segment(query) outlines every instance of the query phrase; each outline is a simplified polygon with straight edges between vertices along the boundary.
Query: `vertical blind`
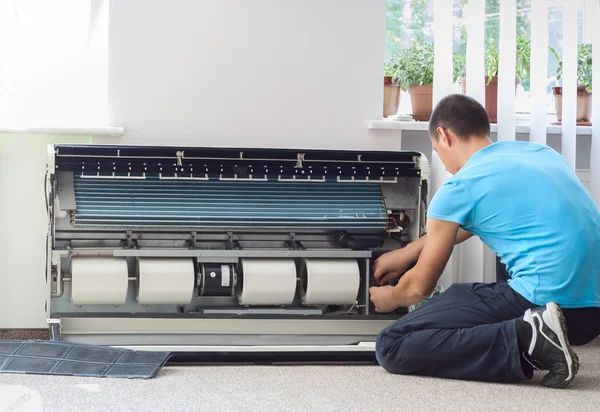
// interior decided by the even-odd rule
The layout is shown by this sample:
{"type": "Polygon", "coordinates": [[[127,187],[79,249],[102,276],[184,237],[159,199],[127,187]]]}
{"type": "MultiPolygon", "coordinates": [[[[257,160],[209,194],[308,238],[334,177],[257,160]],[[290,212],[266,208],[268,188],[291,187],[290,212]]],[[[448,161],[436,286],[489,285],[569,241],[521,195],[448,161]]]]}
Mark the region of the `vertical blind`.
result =
{"type": "MultiPolygon", "coordinates": [[[[466,92],[484,106],[485,104],[485,63],[484,59],[485,33],[485,0],[470,0],[468,4],[467,17],[466,15],[468,33],[466,55],[468,64],[466,68],[466,92]]],[[[485,248],[481,241],[477,238],[473,237],[459,246],[456,253],[457,266],[457,271],[454,275],[455,281],[466,282],[475,282],[480,281],[484,268],[484,256],[485,248]],[[461,269],[466,267],[470,270],[467,272],[461,269]]]]}
{"type": "Polygon", "coordinates": [[[546,127],[547,122],[546,107],[545,103],[546,95],[546,82],[548,67],[548,47],[549,43],[548,26],[548,0],[537,0],[532,2],[531,19],[531,57],[530,69],[531,73],[537,73],[541,75],[531,76],[530,85],[531,97],[530,140],[536,143],[543,144],[547,144],[547,131],[546,127]]]}
{"type": "MultiPolygon", "coordinates": [[[[561,153],[574,169],[576,164],[577,130],[578,43],[577,20],[579,12],[584,12],[584,21],[592,25],[600,21],[600,0],[586,0],[583,11],[576,3],[563,0],[562,47],[563,74],[561,79],[563,88],[561,134],[561,153]]],[[[517,0],[501,0],[500,5],[500,18],[498,83],[498,109],[497,140],[516,140],[516,134],[516,52],[516,28],[517,0]]],[[[533,0],[531,4],[531,59],[530,68],[531,88],[530,141],[547,145],[547,127],[549,123],[546,112],[548,61],[549,0],[533,0]]],[[[444,0],[434,0],[434,82],[433,101],[434,105],[452,90],[452,53],[453,21],[446,16],[453,16],[452,1],[444,0]]],[[[484,32],[485,0],[469,0],[467,20],[467,51],[466,76],[467,94],[484,104],[485,94],[484,53],[484,32]]],[[[440,282],[445,285],[451,282],[492,281],[494,266],[488,263],[494,258],[493,253],[483,246],[479,240],[471,239],[456,248],[440,282]]],[[[600,91],[592,94],[592,134],[589,191],[600,206],[600,91]]],[[[584,41],[592,43],[593,57],[597,63],[593,67],[592,85],[600,86],[600,30],[587,27],[584,41]]],[[[430,196],[433,196],[449,175],[434,151],[432,157],[432,182],[430,196]]]]}
{"type": "MultiPolygon", "coordinates": [[[[502,0],[500,3],[500,14],[499,19],[500,25],[498,77],[498,100],[502,104],[498,104],[498,129],[497,136],[498,140],[515,140],[516,121],[515,116],[515,96],[516,44],[516,0],[502,0]]],[[[471,0],[474,1],[484,1],[482,0],[471,0]]]]}
{"type": "MultiPolygon", "coordinates": [[[[434,4],[434,70],[433,93],[433,107],[445,96],[452,93],[453,79],[453,20],[447,17],[453,15],[453,1],[436,0],[434,4]]],[[[432,159],[431,163],[432,173],[432,183],[431,195],[433,195],[450,175],[446,170],[444,166],[436,152],[432,150],[432,159]]],[[[446,288],[451,284],[458,280],[457,276],[459,265],[458,256],[454,253],[449,260],[441,278],[440,283],[446,288]]]]}
{"type": "Polygon", "coordinates": [[[577,105],[577,16],[578,8],[564,3],[563,8],[563,51],[562,55],[563,65],[563,73],[562,84],[563,88],[562,111],[562,147],[561,152],[567,161],[575,168],[576,160],[576,127],[577,105]]]}
{"type": "MultiPolygon", "coordinates": [[[[590,191],[597,204],[600,204],[600,92],[592,93],[592,139],[590,169],[590,191]]],[[[593,66],[593,73],[592,84],[600,85],[600,55],[600,31],[597,27],[592,33],[592,39],[593,55],[592,59],[597,62],[593,66]]],[[[586,13],[589,12],[591,16],[588,21],[597,24],[600,20],[600,0],[586,0],[586,13]]]]}

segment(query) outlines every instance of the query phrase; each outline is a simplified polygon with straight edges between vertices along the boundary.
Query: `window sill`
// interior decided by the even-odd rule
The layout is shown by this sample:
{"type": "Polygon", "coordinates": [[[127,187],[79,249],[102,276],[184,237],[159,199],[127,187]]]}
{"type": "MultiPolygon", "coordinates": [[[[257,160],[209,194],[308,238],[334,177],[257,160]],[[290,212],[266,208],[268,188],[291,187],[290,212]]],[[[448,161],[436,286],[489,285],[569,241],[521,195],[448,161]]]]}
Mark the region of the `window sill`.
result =
{"type": "MultiPolygon", "coordinates": [[[[381,120],[374,120],[370,122],[369,127],[370,130],[383,130],[406,131],[428,131],[428,122],[410,121],[403,121],[388,119],[383,119],[381,120]]],[[[530,131],[530,125],[517,120],[516,127],[516,133],[528,134],[530,131]]],[[[558,125],[547,124],[547,134],[554,135],[558,135],[562,134],[562,127],[558,125]]],[[[577,135],[592,135],[592,126],[577,126],[576,131],[577,135]]],[[[491,130],[493,133],[497,132],[497,124],[491,124],[491,130]]]]}
{"type": "Polygon", "coordinates": [[[124,134],[124,128],[120,127],[104,127],[92,128],[80,127],[82,128],[75,127],[71,128],[65,127],[46,127],[48,128],[40,127],[26,128],[6,127],[0,126],[0,134],[5,134],[9,133],[14,134],[41,134],[64,135],[84,135],[108,137],[122,137],[124,134]]]}

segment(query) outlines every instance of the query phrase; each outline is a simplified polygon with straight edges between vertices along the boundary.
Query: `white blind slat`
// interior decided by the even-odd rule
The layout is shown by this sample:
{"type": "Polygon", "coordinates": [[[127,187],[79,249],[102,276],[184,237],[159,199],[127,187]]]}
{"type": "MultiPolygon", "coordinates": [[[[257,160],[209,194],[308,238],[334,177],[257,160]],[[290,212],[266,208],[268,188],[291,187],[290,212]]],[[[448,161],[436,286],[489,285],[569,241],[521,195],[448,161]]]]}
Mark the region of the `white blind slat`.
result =
{"type": "MultiPolygon", "coordinates": [[[[453,16],[453,5],[451,1],[443,0],[434,0],[434,70],[433,93],[433,104],[434,108],[442,98],[451,93],[453,80],[452,50],[453,42],[453,19],[447,16],[453,16]]],[[[432,158],[432,196],[437,190],[449,176],[437,154],[433,151],[432,158]]]]}
{"type": "Polygon", "coordinates": [[[584,2],[583,27],[583,43],[592,43],[593,39],[594,31],[594,26],[597,25],[598,17],[594,16],[593,8],[595,8],[599,2],[598,0],[585,0],[584,2]]]}
{"type": "Polygon", "coordinates": [[[453,2],[446,0],[434,0],[434,78],[433,101],[434,106],[444,97],[452,92],[453,78],[453,2]]]}
{"type": "Polygon", "coordinates": [[[485,0],[469,0],[467,12],[467,30],[466,67],[466,76],[467,94],[475,99],[483,105],[485,105],[485,63],[484,59],[485,19],[485,0]]]}
{"type": "MultiPolygon", "coordinates": [[[[592,39],[592,60],[597,62],[593,67],[593,71],[592,84],[597,88],[592,94],[592,140],[591,151],[590,174],[590,191],[598,206],[600,203],[600,30],[593,30],[592,39]]],[[[597,0],[586,0],[585,13],[591,15],[590,21],[600,22],[600,2],[597,0]]]]}
{"type": "Polygon", "coordinates": [[[577,18],[578,6],[569,2],[563,2],[563,45],[562,59],[563,65],[562,88],[562,146],[561,153],[574,169],[576,165],[576,126],[577,104],[577,51],[578,46],[577,31],[577,18]]]}
{"type": "MultiPolygon", "coordinates": [[[[469,0],[467,12],[467,33],[466,74],[467,94],[477,100],[483,105],[485,105],[485,68],[484,64],[485,14],[485,0],[469,0]]],[[[472,238],[458,246],[458,280],[461,282],[484,282],[484,246],[478,237],[472,237],[472,238]]]]}
{"type": "Polygon", "coordinates": [[[547,126],[546,104],[546,82],[548,71],[548,43],[549,39],[548,28],[548,0],[536,0],[532,1],[531,20],[531,56],[530,79],[532,110],[530,122],[530,141],[542,144],[547,144],[547,126]]]}
{"type": "MultiPolygon", "coordinates": [[[[446,0],[434,0],[434,71],[433,94],[433,107],[444,97],[452,92],[453,78],[453,57],[452,53],[453,45],[453,2],[446,0]]],[[[436,153],[432,150],[431,175],[431,185],[430,196],[433,196],[449,176],[443,164],[436,153]]],[[[439,282],[446,288],[457,279],[457,260],[454,253],[448,263],[439,282]]]]}
{"type": "Polygon", "coordinates": [[[516,121],[515,116],[515,84],[516,62],[516,0],[503,0],[500,2],[500,28],[499,51],[498,88],[498,140],[515,140],[515,125],[516,121]]]}

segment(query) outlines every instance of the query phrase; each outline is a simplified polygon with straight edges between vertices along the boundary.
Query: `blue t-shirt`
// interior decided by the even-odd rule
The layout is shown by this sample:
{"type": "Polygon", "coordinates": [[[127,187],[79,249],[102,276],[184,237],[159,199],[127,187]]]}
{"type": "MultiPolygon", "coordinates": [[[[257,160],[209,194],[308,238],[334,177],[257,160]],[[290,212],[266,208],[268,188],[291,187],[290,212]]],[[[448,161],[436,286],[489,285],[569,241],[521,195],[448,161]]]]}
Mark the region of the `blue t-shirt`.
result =
{"type": "Polygon", "coordinates": [[[510,278],[509,283],[513,289],[531,302],[538,305],[554,302],[566,308],[600,306],[600,213],[595,203],[570,166],[560,154],[547,146],[526,142],[506,142],[495,143],[480,150],[471,157],[461,170],[444,183],[432,200],[427,213],[427,217],[459,223],[463,229],[476,235],[506,264],[510,278]]]}

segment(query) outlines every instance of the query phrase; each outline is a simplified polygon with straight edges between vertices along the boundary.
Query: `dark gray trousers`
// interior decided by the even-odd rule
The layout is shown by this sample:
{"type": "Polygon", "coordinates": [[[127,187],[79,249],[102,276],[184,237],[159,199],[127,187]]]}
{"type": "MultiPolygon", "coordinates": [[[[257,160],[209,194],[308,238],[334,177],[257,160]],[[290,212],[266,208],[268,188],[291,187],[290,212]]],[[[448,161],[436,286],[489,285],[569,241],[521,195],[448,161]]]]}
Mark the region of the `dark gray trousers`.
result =
{"type": "MultiPolygon", "coordinates": [[[[384,369],[394,374],[411,374],[435,377],[506,383],[523,381],[532,377],[533,370],[529,363],[524,362],[521,354],[525,348],[519,348],[516,325],[516,319],[522,317],[525,311],[535,306],[513,290],[506,282],[509,276],[499,263],[496,283],[453,284],[449,289],[420,308],[402,317],[393,324],[383,330],[377,338],[376,349],[377,360],[384,369]]],[[[569,339],[573,345],[585,344],[600,335],[600,308],[564,309],[569,329],[569,339]]]]}

